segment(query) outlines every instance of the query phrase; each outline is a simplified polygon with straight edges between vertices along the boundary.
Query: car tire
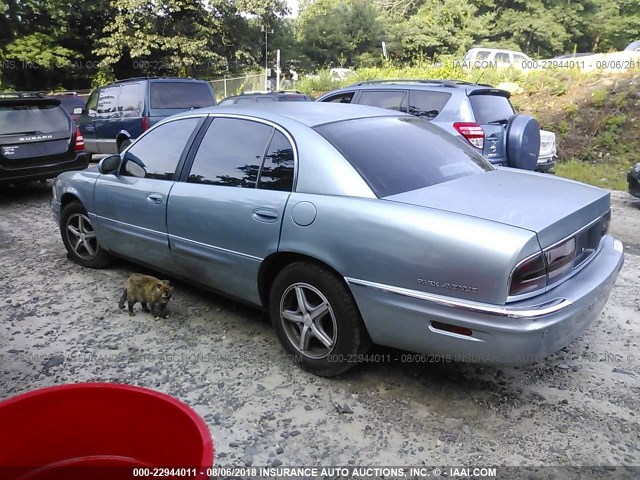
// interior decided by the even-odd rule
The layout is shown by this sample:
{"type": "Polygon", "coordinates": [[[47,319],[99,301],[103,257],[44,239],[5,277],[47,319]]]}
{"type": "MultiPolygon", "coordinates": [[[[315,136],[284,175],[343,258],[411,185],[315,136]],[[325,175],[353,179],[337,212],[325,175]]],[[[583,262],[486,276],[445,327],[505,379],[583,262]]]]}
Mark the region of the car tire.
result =
{"type": "Polygon", "coordinates": [[[120,154],[133,142],[129,139],[126,139],[124,140],[118,144],[118,153],[120,154]]]}
{"type": "Polygon", "coordinates": [[[81,203],[77,202],[71,202],[63,208],[61,213],[60,228],[62,239],[69,256],[73,261],[83,266],[93,268],[105,268],[111,263],[112,257],[104,250],[100,246],[97,240],[96,233],[87,213],[81,203]]]}
{"type": "Polygon", "coordinates": [[[333,376],[344,372],[356,364],[359,355],[365,354],[371,345],[371,341],[354,300],[344,280],[329,270],[311,262],[296,262],[285,267],[276,277],[270,290],[269,303],[269,312],[273,326],[285,351],[292,356],[301,367],[319,376],[333,376]]]}
{"type": "Polygon", "coordinates": [[[506,130],[506,150],[509,167],[531,171],[536,168],[540,149],[540,124],[532,117],[527,115],[517,114],[508,119],[506,130]]]}

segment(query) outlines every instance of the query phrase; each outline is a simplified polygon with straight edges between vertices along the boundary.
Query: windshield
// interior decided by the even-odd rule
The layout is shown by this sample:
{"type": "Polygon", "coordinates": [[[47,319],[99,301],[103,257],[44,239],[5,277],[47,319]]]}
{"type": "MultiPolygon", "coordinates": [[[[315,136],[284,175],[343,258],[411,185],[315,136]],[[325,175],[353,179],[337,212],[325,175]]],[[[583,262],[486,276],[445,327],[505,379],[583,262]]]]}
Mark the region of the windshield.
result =
{"type": "Polygon", "coordinates": [[[31,105],[6,105],[0,106],[0,135],[5,135],[27,133],[51,133],[65,131],[70,128],[69,119],[63,110],[59,105],[49,104],[33,104],[31,105]]]}
{"type": "Polygon", "coordinates": [[[367,183],[378,197],[384,197],[429,186],[467,176],[493,170],[493,167],[471,148],[467,146],[454,137],[423,119],[412,117],[376,117],[335,122],[314,128],[341,152],[367,183]]]}
{"type": "Polygon", "coordinates": [[[152,82],[150,89],[150,107],[156,109],[184,109],[199,108],[216,105],[208,84],[199,82],[152,82]]]}

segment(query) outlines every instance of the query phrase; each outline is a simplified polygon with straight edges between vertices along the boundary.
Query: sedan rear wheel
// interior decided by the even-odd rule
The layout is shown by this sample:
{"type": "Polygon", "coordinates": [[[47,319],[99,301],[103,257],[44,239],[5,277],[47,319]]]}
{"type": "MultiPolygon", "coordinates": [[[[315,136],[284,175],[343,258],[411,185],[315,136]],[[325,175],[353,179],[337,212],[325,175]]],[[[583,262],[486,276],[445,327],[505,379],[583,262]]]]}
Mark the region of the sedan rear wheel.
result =
{"type": "Polygon", "coordinates": [[[110,263],[111,257],[100,246],[98,242],[95,230],[87,213],[83,206],[77,202],[73,202],[64,207],[61,214],[61,221],[60,226],[63,242],[70,258],[80,265],[93,268],[104,268],[110,263]]]}
{"type": "Polygon", "coordinates": [[[343,280],[332,272],[320,266],[305,262],[298,262],[285,267],[276,278],[270,293],[270,312],[272,323],[285,350],[292,355],[305,369],[322,376],[332,376],[346,371],[357,363],[359,355],[366,353],[370,345],[370,340],[354,300],[343,280]]]}

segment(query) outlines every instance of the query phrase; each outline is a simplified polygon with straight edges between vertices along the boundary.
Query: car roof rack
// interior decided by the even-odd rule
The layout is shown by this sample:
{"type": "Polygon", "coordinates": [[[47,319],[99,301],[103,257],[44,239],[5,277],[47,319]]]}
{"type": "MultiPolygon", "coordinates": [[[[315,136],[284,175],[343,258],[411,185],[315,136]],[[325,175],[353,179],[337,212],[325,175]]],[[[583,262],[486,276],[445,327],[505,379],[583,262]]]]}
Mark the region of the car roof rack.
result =
{"type": "Polygon", "coordinates": [[[48,94],[51,96],[60,96],[64,95],[71,96],[78,96],[78,92],[74,91],[58,91],[48,94]]]}
{"type": "Polygon", "coordinates": [[[114,81],[109,84],[115,84],[127,82],[132,81],[142,80],[159,79],[171,79],[176,80],[174,79],[185,80],[195,80],[191,77],[183,77],[161,76],[142,76],[140,77],[133,77],[114,81]]]}
{"type": "Polygon", "coordinates": [[[239,95],[255,95],[276,94],[292,93],[297,94],[303,94],[303,92],[295,90],[273,90],[269,91],[244,91],[239,95]]]}
{"type": "Polygon", "coordinates": [[[41,91],[0,91],[0,98],[43,98],[47,95],[41,91]]]}
{"type": "Polygon", "coordinates": [[[476,86],[474,85],[491,87],[491,85],[477,83],[460,80],[425,79],[381,79],[379,80],[372,80],[359,82],[350,86],[358,86],[391,83],[402,83],[425,84],[452,88],[456,88],[462,86],[476,86]]]}

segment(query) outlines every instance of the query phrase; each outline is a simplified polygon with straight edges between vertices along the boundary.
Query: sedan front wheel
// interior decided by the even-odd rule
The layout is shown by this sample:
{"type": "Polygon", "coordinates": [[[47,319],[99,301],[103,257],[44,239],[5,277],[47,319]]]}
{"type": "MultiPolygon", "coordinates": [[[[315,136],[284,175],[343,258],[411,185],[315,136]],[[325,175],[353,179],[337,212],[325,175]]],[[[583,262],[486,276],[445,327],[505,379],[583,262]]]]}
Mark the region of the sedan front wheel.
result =
{"type": "Polygon", "coordinates": [[[305,262],[298,262],[285,267],[276,278],[270,292],[270,314],[273,326],[284,349],[298,361],[302,367],[318,375],[331,376],[341,373],[354,366],[359,355],[365,354],[370,345],[370,340],[354,300],[343,280],[332,272],[320,266],[305,262]]]}
{"type": "Polygon", "coordinates": [[[85,267],[98,268],[104,268],[110,263],[111,257],[99,245],[94,227],[84,207],[78,202],[72,202],[64,207],[61,213],[61,218],[60,227],[62,239],[70,258],[77,263],[85,267]]]}

